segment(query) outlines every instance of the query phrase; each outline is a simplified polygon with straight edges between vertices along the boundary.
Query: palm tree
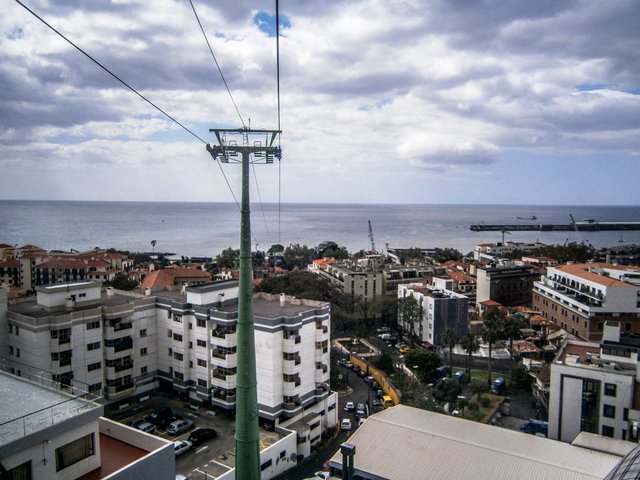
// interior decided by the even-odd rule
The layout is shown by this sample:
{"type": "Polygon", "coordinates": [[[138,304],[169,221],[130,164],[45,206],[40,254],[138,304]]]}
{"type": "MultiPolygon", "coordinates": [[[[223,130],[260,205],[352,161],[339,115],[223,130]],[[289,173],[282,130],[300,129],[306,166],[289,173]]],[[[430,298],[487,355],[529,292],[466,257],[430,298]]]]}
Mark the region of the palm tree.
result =
{"type": "Polygon", "coordinates": [[[449,376],[452,377],[452,352],[454,348],[458,341],[458,337],[454,329],[449,328],[443,332],[441,339],[442,346],[448,347],[449,351],[449,376]]]}
{"type": "Polygon", "coordinates": [[[471,362],[473,353],[479,350],[479,344],[475,337],[471,332],[467,332],[467,333],[463,338],[461,344],[463,348],[467,354],[467,380],[470,381],[471,377],[471,362]]]}
{"type": "Polygon", "coordinates": [[[504,322],[503,327],[504,334],[509,340],[510,364],[510,382],[513,381],[513,342],[516,339],[521,337],[521,329],[525,327],[526,322],[522,314],[516,312],[515,314],[507,316],[504,322]]]}
{"type": "Polygon", "coordinates": [[[482,334],[483,340],[488,343],[489,347],[488,370],[488,377],[487,381],[490,387],[491,384],[492,364],[492,350],[493,344],[501,335],[505,317],[504,313],[497,308],[490,308],[484,313],[483,318],[484,324],[482,334]]]}
{"type": "Polygon", "coordinates": [[[157,243],[157,241],[156,240],[152,240],[151,243],[153,251],[154,254],[155,252],[155,247],[157,243]]]}

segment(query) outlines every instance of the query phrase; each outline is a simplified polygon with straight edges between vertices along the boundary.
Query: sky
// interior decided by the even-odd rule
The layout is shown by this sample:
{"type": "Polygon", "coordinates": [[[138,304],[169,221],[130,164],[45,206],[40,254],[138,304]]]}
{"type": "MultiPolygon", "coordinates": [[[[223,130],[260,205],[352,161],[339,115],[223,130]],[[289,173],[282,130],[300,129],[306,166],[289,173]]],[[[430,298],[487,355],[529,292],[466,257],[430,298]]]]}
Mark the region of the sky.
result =
{"type": "MultiPolygon", "coordinates": [[[[280,115],[282,160],[272,165],[254,164],[251,197],[266,202],[351,203],[640,205],[640,6],[636,0],[597,1],[347,0],[280,0],[280,115]]],[[[116,75],[195,134],[179,127],[80,53],[15,1],[4,0],[0,28],[0,199],[228,202],[240,197],[239,164],[218,165],[205,149],[205,142],[216,144],[209,128],[278,129],[275,17],[275,1],[225,0],[192,0],[231,95],[225,86],[188,0],[93,0],[23,0],[24,4],[116,75]]]]}

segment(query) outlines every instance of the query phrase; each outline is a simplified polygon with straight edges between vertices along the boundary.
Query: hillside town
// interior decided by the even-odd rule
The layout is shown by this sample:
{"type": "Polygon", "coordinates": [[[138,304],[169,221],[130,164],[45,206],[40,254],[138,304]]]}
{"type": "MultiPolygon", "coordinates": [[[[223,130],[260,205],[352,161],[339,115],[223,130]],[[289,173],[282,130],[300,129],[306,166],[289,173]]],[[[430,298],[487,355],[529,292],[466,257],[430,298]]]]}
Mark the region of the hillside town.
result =
{"type": "MultiPolygon", "coordinates": [[[[551,478],[570,467],[551,458],[552,449],[563,448],[576,464],[593,461],[604,474],[581,478],[604,478],[637,444],[640,437],[640,378],[638,368],[640,321],[640,268],[629,264],[635,249],[598,251],[581,245],[554,246],[511,242],[479,244],[467,256],[448,248],[374,249],[351,254],[331,241],[315,247],[274,245],[266,252],[254,252],[254,313],[259,415],[266,446],[261,452],[263,479],[278,478],[314,458],[326,460],[324,467],[339,476],[345,458],[354,461],[353,454],[337,452],[332,440],[343,437],[358,448],[354,462],[362,478],[408,478],[401,451],[447,448],[441,431],[460,431],[467,449],[498,428],[506,437],[475,452],[492,460],[495,448],[505,448],[526,467],[525,451],[534,447],[551,478]],[[400,439],[388,446],[391,460],[372,456],[370,442],[390,434],[385,428],[396,429],[400,439]],[[406,433],[410,425],[422,435],[436,435],[442,442],[432,445],[413,445],[406,433]],[[388,474],[389,467],[405,472],[399,477],[388,474]]],[[[238,294],[237,251],[229,248],[215,258],[186,258],[157,253],[134,254],[97,248],[86,252],[46,251],[33,245],[15,246],[0,244],[0,351],[4,381],[15,394],[43,397],[42,409],[57,419],[45,429],[83,429],[100,433],[102,447],[116,441],[135,449],[143,437],[148,448],[138,456],[157,466],[169,461],[166,444],[174,444],[178,472],[202,472],[194,453],[194,432],[210,429],[204,410],[225,419],[235,410],[238,294]],[[183,414],[153,422],[153,415],[177,403],[183,414]],[[74,401],[60,414],[53,405],[67,397],[74,401]],[[176,424],[184,439],[172,441],[169,424],[176,424]],[[60,398],[49,399],[42,391],[55,391],[60,398]],[[186,438],[195,421],[201,425],[186,438]]],[[[24,459],[40,449],[42,430],[32,412],[17,409],[6,418],[0,436],[7,452],[15,448],[15,425],[22,425],[21,447],[12,454],[24,459]]],[[[218,437],[208,448],[217,451],[217,473],[207,471],[209,478],[233,479],[232,445],[218,437]]],[[[100,458],[91,458],[76,478],[106,478],[89,474],[101,467],[100,458]]],[[[134,461],[117,466],[134,471],[141,463],[134,461]]],[[[48,467],[33,459],[43,475],[48,467]]]]}

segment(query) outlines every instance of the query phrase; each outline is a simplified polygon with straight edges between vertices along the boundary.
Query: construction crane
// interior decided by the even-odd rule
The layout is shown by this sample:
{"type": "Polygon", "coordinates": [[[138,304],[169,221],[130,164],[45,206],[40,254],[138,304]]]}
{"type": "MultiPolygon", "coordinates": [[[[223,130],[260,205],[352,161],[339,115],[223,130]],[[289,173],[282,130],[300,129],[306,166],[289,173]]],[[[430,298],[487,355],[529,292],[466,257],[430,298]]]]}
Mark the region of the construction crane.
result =
{"type": "Polygon", "coordinates": [[[370,245],[370,249],[372,253],[376,253],[376,251],[373,233],[371,221],[369,219],[368,224],[370,245]]]}

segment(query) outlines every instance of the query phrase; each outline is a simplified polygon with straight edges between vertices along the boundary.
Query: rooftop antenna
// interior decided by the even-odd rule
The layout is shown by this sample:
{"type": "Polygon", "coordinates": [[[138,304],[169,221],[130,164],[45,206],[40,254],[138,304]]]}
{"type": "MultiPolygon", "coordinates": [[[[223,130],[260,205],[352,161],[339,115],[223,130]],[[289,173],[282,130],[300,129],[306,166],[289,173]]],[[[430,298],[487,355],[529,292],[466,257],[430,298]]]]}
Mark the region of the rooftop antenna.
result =
{"type": "Polygon", "coordinates": [[[238,129],[210,129],[215,135],[219,145],[207,145],[206,148],[215,160],[224,163],[241,163],[242,181],[240,251],[240,269],[237,332],[237,376],[236,399],[236,469],[235,478],[239,479],[260,480],[260,458],[258,417],[257,384],[254,333],[253,304],[253,280],[251,242],[249,182],[250,163],[260,163],[273,164],[274,158],[281,159],[281,149],[273,144],[280,130],[252,130],[246,126],[238,129]],[[240,137],[240,143],[234,138],[240,137]],[[263,141],[255,140],[262,137],[263,141]]]}

